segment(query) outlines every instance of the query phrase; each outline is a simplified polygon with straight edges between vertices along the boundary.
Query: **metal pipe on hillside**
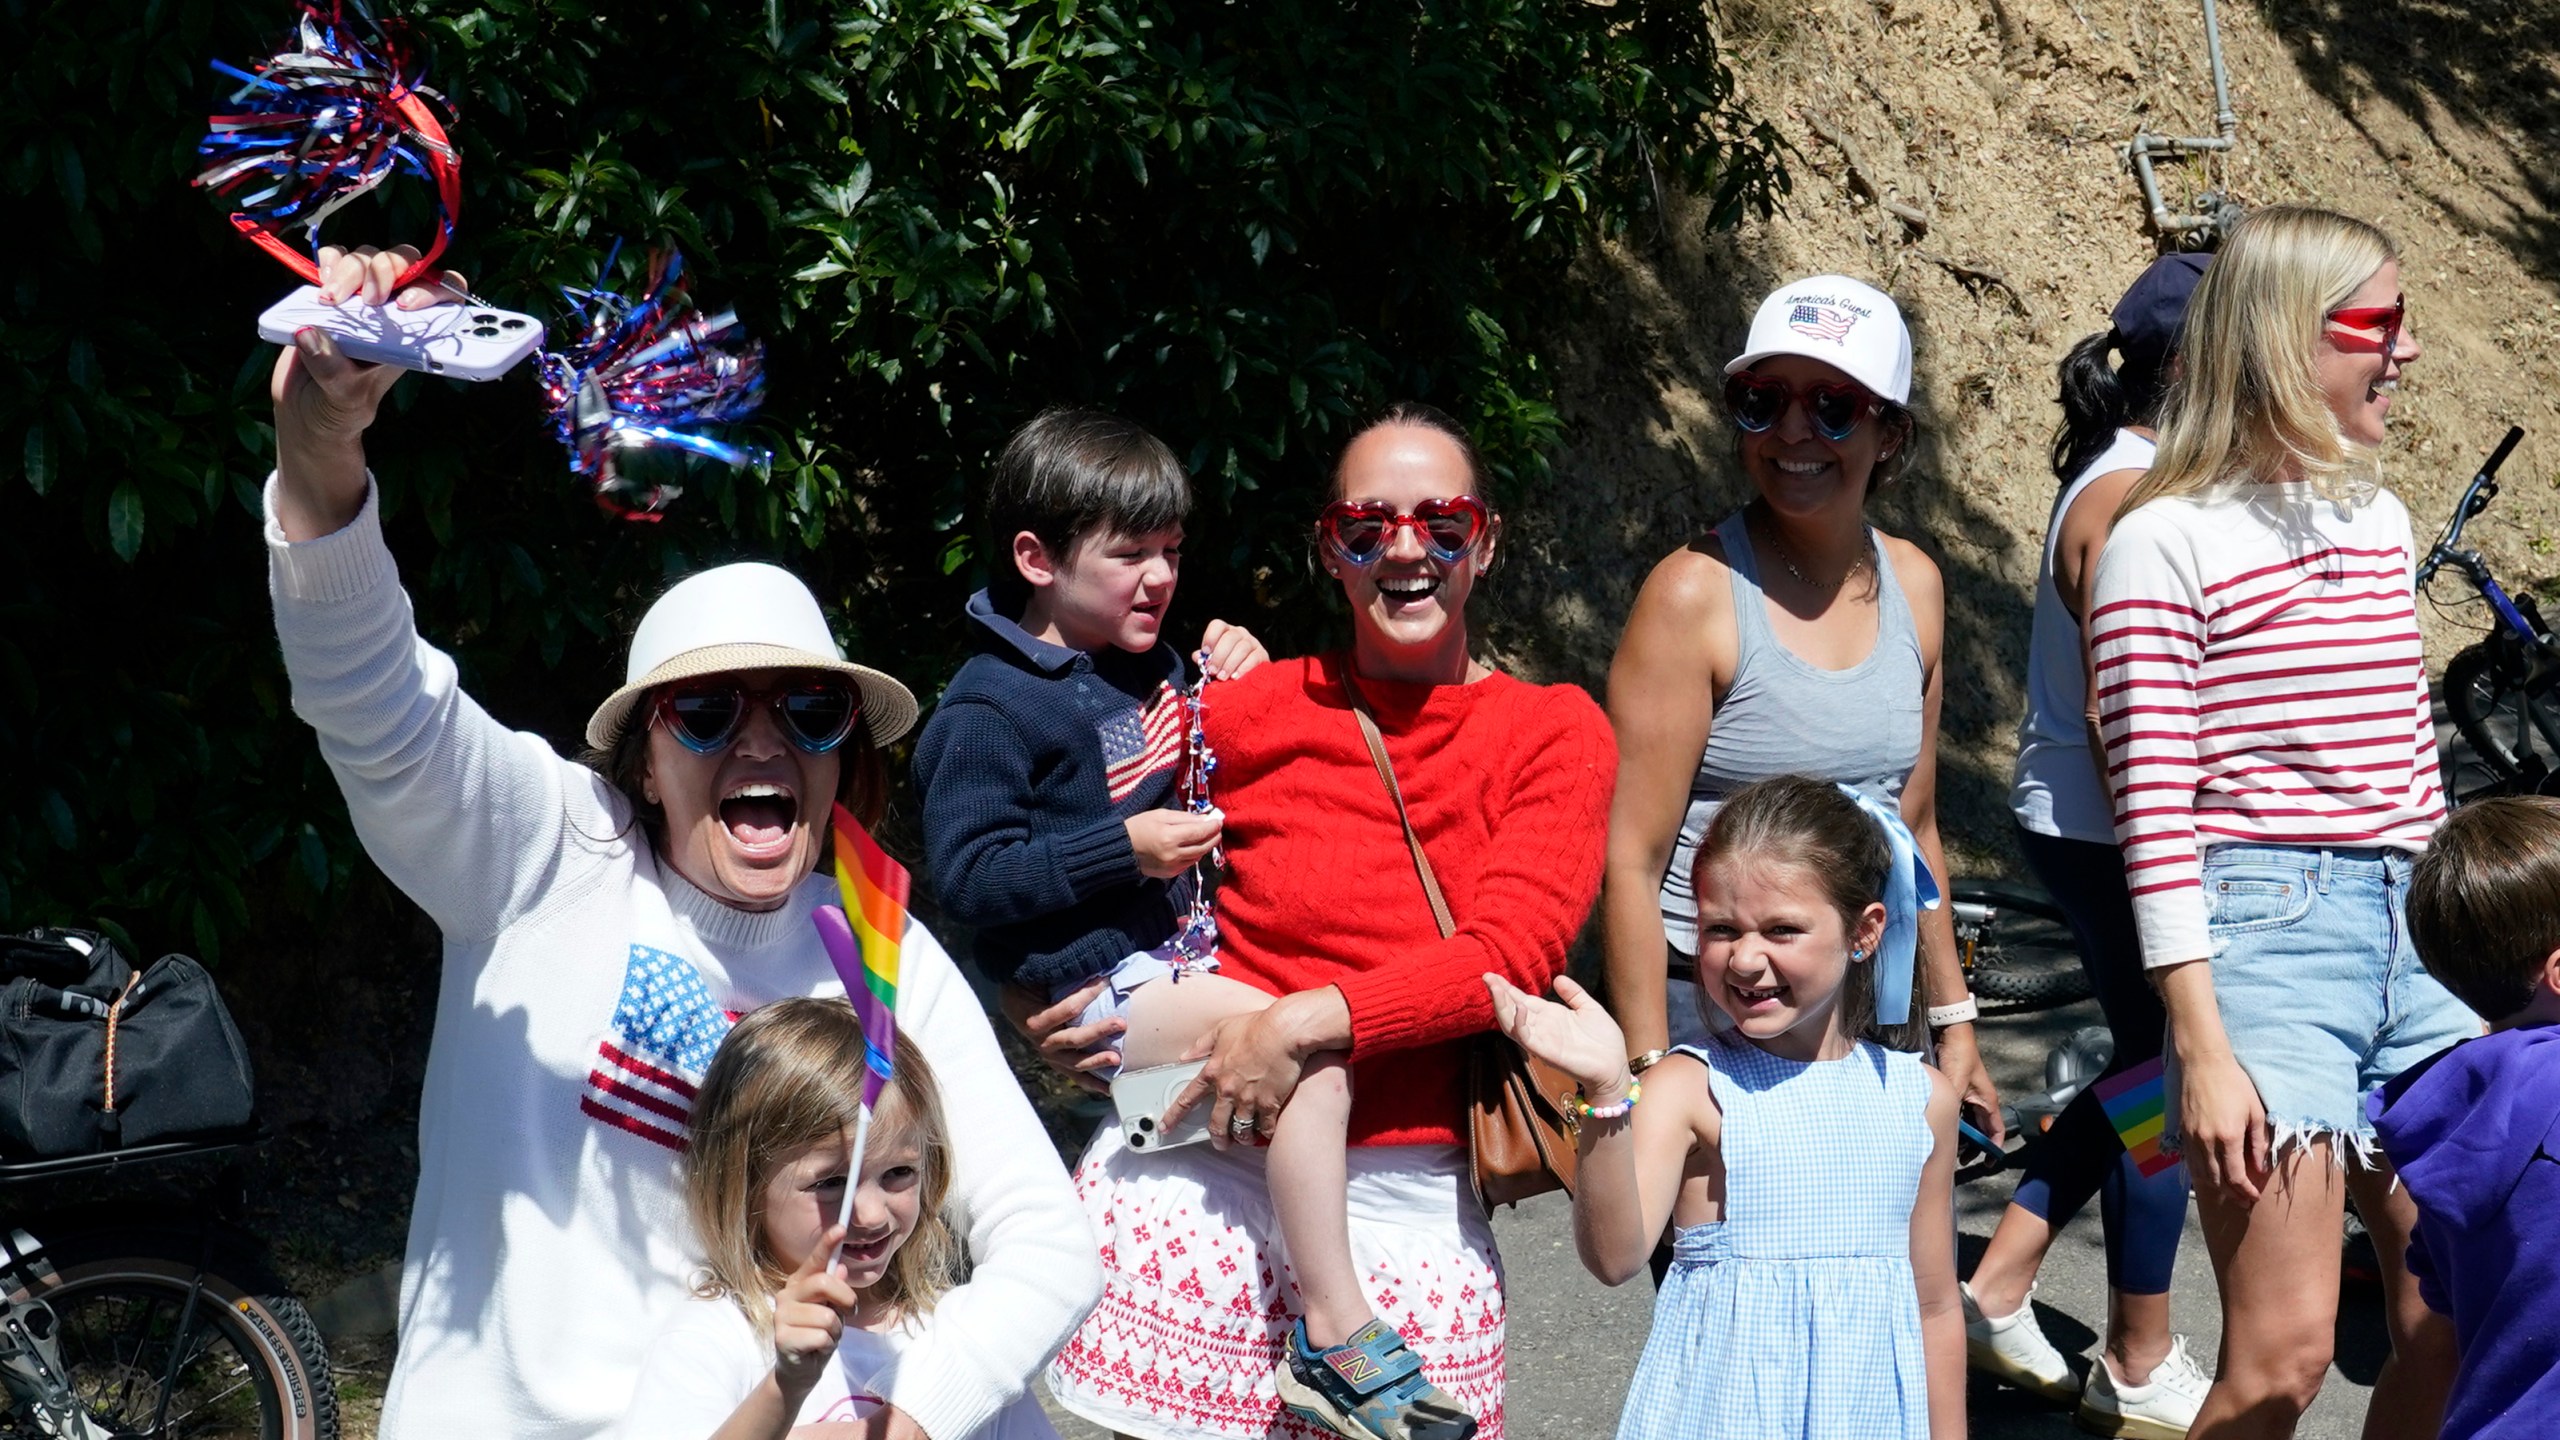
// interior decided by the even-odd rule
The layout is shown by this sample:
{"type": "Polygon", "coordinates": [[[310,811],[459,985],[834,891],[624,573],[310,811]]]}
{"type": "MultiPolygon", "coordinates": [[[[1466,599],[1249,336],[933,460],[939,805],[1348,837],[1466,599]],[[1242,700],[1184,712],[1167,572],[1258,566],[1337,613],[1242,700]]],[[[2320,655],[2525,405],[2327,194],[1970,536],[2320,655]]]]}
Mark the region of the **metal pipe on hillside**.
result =
{"type": "Polygon", "coordinates": [[[2154,157],[2179,157],[2210,152],[2228,152],[2235,147],[2238,118],[2230,103],[2227,72],[2222,52],[2215,0],[2202,0],[2218,134],[2211,137],[2164,137],[2140,130],[2119,148],[2126,165],[2137,177],[2156,231],[2167,236],[2226,224],[2231,208],[2228,204],[2216,206],[2213,213],[2173,214],[2161,194],[2153,165],[2154,157]]]}

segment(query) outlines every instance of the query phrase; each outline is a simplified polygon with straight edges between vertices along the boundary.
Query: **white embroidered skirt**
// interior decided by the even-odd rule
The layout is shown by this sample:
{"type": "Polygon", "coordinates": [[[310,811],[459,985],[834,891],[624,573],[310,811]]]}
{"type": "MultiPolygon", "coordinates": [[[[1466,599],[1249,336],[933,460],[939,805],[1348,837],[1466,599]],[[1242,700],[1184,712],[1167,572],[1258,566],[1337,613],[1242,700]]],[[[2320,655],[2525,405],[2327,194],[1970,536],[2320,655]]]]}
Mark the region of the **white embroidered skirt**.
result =
{"type": "MultiPolygon", "coordinates": [[[[1064,1408],[1106,1429],[1145,1440],[1330,1440],[1282,1410],[1272,1377],[1301,1304],[1270,1207],[1261,1149],[1218,1152],[1203,1144],[1145,1156],[1125,1151],[1116,1126],[1105,1123],[1078,1169],[1077,1184],[1099,1241],[1106,1286],[1100,1304],[1047,1370],[1048,1386],[1064,1408]]],[[[1468,1186],[1466,1152],[1458,1146],[1356,1147],[1349,1152],[1348,1211],[1353,1252],[1378,1315],[1399,1328],[1433,1380],[1478,1418],[1480,1440],[1503,1440],[1505,1307],[1499,1262],[1489,1227],[1468,1186]]]]}

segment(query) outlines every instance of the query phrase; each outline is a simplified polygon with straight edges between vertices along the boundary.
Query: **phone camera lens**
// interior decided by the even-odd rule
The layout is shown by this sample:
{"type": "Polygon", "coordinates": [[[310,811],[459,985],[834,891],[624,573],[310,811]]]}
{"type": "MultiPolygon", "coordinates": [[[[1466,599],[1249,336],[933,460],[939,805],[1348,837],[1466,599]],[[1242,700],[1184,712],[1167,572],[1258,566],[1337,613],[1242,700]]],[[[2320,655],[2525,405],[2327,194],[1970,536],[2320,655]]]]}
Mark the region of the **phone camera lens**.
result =
{"type": "Polygon", "coordinates": [[[502,328],[508,330],[521,330],[528,327],[530,322],[521,317],[510,317],[501,322],[502,328]]]}
{"type": "Polygon", "coordinates": [[[472,329],[470,333],[475,337],[484,339],[497,338],[500,333],[497,327],[490,325],[480,325],[472,329]]]}
{"type": "Polygon", "coordinates": [[[470,318],[476,323],[485,325],[495,322],[499,317],[494,312],[480,311],[472,314],[470,318]]]}

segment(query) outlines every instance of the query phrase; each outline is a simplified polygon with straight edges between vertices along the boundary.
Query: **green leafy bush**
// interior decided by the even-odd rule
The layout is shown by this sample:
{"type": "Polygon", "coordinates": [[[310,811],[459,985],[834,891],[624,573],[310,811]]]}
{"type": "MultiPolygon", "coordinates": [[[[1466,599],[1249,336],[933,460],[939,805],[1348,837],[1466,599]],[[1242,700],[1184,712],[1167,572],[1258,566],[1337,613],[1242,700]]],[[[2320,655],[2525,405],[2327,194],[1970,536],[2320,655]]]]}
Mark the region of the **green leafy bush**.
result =
{"type": "MultiPolygon", "coordinates": [[[[1142,419],[1185,454],[1202,487],[1183,608],[1248,618],[1285,647],[1311,641],[1303,536],[1328,454],[1353,416],[1397,395],[1430,398],[1467,418],[1508,480],[1534,485],[1558,428],[1539,354],[1576,247],[1654,215],[1666,188],[1713,196],[1715,224],[1770,206],[1784,186],[1775,134],[1742,115],[1695,0],[1224,4],[834,0],[749,6],[682,0],[644,9],[585,0],[433,1],[404,12],[433,48],[433,82],[459,103],[467,196],[454,259],[494,301],[556,315],[556,286],[588,283],[613,239],[681,245],[710,304],[734,304],[771,346],[770,475],[697,471],[663,524],[618,524],[588,505],[552,444],[527,370],[491,386],[407,380],[371,441],[390,529],[426,632],[461,655],[467,682],[501,716],[567,739],[617,672],[622,630],[669,573],[739,554],[773,555],[811,579],[846,624],[848,647],[933,692],[959,655],[958,603],[974,582],[964,499],[1002,435],[1046,402],[1094,402],[1142,419]]],[[[272,447],[252,317],[288,284],[187,187],[195,138],[222,91],[204,61],[264,54],[291,12],[238,0],[157,0],[117,6],[8,0],[0,33],[16,65],[0,161],[24,248],[0,323],[0,438],[21,458],[0,513],[0,922],[105,914],[211,951],[274,901],[305,908],[360,873],[333,789],[287,703],[261,596],[255,495],[272,447]]],[[[412,187],[333,221],[333,239],[415,238],[426,222],[412,187]]]]}

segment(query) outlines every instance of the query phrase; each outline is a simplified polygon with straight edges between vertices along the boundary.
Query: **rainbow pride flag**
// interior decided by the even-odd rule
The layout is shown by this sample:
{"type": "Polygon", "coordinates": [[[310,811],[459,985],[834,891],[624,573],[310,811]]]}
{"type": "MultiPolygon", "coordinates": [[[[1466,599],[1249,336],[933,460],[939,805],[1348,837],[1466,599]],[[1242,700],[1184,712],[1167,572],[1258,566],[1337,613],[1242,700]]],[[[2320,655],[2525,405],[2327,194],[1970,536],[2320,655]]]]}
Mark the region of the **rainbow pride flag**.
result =
{"type": "Polygon", "coordinates": [[[2165,1061],[2157,1057],[2092,1086],[2109,1120],[2142,1175],[2152,1177],[2180,1163],[2177,1155],[2164,1152],[2161,1145],[2165,1124],[2165,1061]]]}
{"type": "Polygon", "coordinates": [[[840,804],[833,811],[834,856],[844,907],[821,906],[813,917],[864,1033],[867,1054],[862,1103],[865,1112],[873,1109],[892,1075],[896,1024],[895,1012],[901,944],[907,920],[911,878],[906,869],[888,856],[840,804]]]}

